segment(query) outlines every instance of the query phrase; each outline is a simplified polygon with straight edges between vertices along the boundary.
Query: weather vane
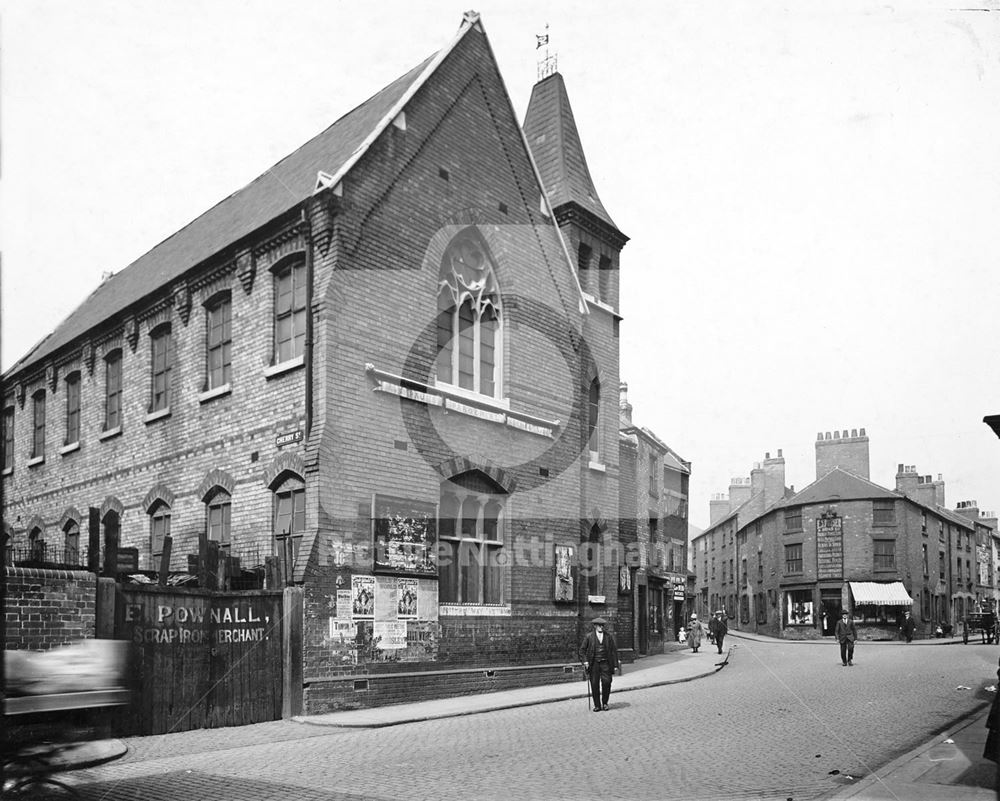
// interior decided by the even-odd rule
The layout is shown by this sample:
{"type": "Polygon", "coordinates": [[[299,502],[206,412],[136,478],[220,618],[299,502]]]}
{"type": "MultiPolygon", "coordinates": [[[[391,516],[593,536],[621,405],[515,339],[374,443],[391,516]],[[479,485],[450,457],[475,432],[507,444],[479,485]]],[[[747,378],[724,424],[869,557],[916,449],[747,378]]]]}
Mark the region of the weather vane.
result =
{"type": "Polygon", "coordinates": [[[539,61],[537,66],[538,72],[538,82],[549,76],[557,72],[557,54],[550,55],[549,50],[549,26],[546,22],[545,29],[545,33],[541,35],[536,34],[536,50],[545,47],[544,58],[539,61]]]}

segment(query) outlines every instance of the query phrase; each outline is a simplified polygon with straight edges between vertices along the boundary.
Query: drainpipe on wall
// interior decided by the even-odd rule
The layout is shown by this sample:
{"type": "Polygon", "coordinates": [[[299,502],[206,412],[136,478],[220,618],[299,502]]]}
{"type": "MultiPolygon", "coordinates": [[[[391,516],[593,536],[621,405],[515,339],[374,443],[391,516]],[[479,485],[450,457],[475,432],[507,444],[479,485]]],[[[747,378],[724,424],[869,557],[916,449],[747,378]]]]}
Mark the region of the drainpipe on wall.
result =
{"type": "Polygon", "coordinates": [[[308,440],[311,435],[313,412],[313,387],[314,383],[313,366],[313,315],[312,306],[313,294],[314,248],[311,223],[309,219],[307,206],[302,208],[301,226],[306,252],[306,325],[304,347],[304,359],[306,388],[305,397],[305,435],[308,440]]]}

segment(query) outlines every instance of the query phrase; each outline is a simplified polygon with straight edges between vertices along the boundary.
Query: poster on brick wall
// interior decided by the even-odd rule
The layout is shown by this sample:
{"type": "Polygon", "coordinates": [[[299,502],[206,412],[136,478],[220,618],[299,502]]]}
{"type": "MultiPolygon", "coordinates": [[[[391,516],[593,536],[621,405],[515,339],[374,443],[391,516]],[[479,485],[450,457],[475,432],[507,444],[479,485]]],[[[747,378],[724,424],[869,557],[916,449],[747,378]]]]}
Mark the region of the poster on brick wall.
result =
{"type": "Polygon", "coordinates": [[[436,576],[438,571],[436,526],[437,504],[374,494],[372,504],[373,552],[373,572],[399,575],[436,576]]]}
{"type": "Polygon", "coordinates": [[[406,640],[407,626],[406,622],[396,621],[375,621],[373,625],[373,635],[377,642],[377,647],[382,650],[396,650],[406,648],[406,640]]]}
{"type": "Polygon", "coordinates": [[[336,617],[340,620],[351,620],[353,616],[352,603],[352,590],[347,589],[345,590],[337,590],[336,595],[336,617]]]}
{"type": "Polygon", "coordinates": [[[351,605],[353,618],[371,619],[374,617],[375,591],[375,576],[355,575],[352,578],[352,596],[351,605]]]}
{"type": "Polygon", "coordinates": [[[413,578],[405,578],[401,577],[396,579],[397,583],[397,608],[396,612],[397,618],[404,620],[418,618],[418,611],[419,583],[417,579],[413,578]]]}
{"type": "Polygon", "coordinates": [[[375,600],[374,615],[376,621],[392,621],[397,619],[397,581],[395,577],[375,576],[375,600]]]}
{"type": "Polygon", "coordinates": [[[419,619],[426,621],[437,621],[439,617],[438,602],[438,582],[435,580],[420,580],[418,584],[418,601],[419,619]]]}

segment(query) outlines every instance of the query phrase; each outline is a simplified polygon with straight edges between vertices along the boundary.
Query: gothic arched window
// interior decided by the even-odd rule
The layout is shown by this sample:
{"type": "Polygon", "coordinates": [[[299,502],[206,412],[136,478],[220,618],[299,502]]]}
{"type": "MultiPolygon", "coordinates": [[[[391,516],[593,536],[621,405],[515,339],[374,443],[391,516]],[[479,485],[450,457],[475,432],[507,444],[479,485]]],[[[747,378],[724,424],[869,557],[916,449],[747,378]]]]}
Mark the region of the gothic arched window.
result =
{"type": "Polygon", "coordinates": [[[457,236],[448,247],[442,259],[439,277],[438,306],[437,377],[439,381],[457,386],[462,389],[495,398],[501,398],[502,318],[499,289],[486,248],[471,228],[457,236]]]}

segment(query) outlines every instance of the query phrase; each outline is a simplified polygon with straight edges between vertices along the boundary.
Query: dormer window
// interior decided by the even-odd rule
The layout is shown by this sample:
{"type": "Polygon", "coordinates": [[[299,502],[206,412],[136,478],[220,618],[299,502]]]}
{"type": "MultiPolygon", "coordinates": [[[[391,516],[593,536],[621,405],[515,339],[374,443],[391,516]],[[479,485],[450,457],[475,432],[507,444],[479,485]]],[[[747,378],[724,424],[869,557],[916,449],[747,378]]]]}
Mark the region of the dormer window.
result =
{"type": "Polygon", "coordinates": [[[471,228],[457,236],[447,249],[442,260],[438,283],[437,364],[437,380],[467,391],[498,399],[502,397],[501,376],[502,334],[502,315],[499,289],[485,246],[471,228]]]}

